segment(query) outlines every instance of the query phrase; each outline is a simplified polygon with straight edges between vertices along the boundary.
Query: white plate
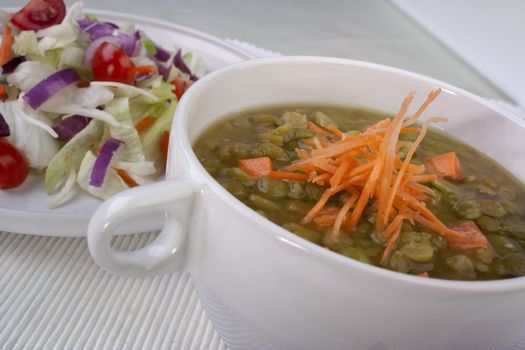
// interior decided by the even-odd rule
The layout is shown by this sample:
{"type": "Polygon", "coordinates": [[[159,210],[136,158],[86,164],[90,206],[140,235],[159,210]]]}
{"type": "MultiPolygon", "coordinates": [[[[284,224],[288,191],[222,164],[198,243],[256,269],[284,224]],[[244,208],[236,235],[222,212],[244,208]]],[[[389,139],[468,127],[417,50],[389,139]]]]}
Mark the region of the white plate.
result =
{"type": "MultiPolygon", "coordinates": [[[[97,199],[80,191],[72,201],[58,208],[52,210],[48,209],[49,196],[45,192],[42,175],[36,174],[31,174],[26,182],[19,188],[7,191],[0,191],[0,230],[17,233],[54,236],[85,236],[88,222],[92,214],[101,202],[97,199]]],[[[207,34],[189,28],[150,18],[125,14],[94,10],[89,10],[85,12],[94,14],[102,20],[114,22],[118,24],[133,23],[137,29],[142,29],[156,42],[168,49],[172,49],[176,46],[188,49],[197,53],[203,58],[210,70],[214,70],[223,66],[252,58],[254,57],[245,51],[207,34]]],[[[141,232],[160,228],[163,223],[163,217],[147,217],[131,222],[120,233],[141,232]]]]}

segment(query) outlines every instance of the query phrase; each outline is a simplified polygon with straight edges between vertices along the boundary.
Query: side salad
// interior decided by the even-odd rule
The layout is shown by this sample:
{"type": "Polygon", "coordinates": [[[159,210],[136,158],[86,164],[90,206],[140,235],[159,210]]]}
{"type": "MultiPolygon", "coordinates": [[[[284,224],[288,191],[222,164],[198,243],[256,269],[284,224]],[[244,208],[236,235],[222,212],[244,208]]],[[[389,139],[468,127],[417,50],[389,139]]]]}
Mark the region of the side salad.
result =
{"type": "Polygon", "coordinates": [[[72,199],[79,188],[98,198],[105,199],[127,188],[155,181],[164,171],[171,124],[177,102],[189,86],[206,72],[206,67],[196,54],[179,48],[165,49],[150,39],[147,34],[130,24],[119,26],[84,13],[83,2],[74,3],[67,11],[63,0],[32,0],[14,15],[0,11],[1,38],[0,53],[0,189],[4,190],[18,187],[25,181],[30,170],[44,175],[46,192],[54,197],[48,202],[51,208],[57,207],[72,199]]]}

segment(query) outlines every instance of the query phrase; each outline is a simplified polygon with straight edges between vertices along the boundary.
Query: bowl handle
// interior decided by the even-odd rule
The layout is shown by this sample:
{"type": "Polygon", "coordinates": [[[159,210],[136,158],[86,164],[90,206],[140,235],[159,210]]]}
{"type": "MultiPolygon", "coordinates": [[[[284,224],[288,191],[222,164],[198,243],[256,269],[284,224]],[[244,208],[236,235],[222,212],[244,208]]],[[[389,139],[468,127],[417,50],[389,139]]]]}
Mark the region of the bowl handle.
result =
{"type": "Polygon", "coordinates": [[[187,240],[186,227],[175,217],[177,212],[176,207],[180,208],[181,204],[190,210],[195,190],[195,184],[187,177],[180,177],[130,189],[116,195],[101,204],[92,217],[89,224],[87,239],[90,252],[96,262],[105,269],[114,273],[127,276],[145,276],[168,272],[177,272],[183,270],[185,244],[187,240]],[[111,236],[120,224],[133,217],[154,212],[166,212],[166,221],[163,228],[157,237],[143,248],[130,252],[116,251],[111,246],[111,236]]]}

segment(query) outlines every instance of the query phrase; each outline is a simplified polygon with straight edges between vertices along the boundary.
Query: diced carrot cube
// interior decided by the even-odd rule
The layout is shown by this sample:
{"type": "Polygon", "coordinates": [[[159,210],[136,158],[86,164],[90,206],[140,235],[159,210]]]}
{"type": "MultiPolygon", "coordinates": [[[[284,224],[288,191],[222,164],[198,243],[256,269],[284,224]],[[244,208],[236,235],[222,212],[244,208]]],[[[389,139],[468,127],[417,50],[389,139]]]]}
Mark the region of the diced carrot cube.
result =
{"type": "Polygon", "coordinates": [[[262,157],[247,159],[243,159],[238,161],[238,165],[240,169],[241,169],[251,176],[255,177],[268,176],[272,170],[272,163],[270,158],[265,156],[266,157],[262,157]]]}
{"type": "Polygon", "coordinates": [[[426,160],[426,164],[436,175],[444,177],[449,177],[455,180],[461,179],[461,166],[459,161],[455,152],[449,152],[445,153],[431,157],[426,160]]]}
{"type": "Polygon", "coordinates": [[[474,221],[469,220],[467,221],[462,221],[450,226],[450,229],[462,235],[463,236],[459,237],[451,236],[447,238],[449,246],[453,249],[458,250],[469,250],[483,248],[488,248],[488,242],[486,238],[480,230],[474,221]]]}

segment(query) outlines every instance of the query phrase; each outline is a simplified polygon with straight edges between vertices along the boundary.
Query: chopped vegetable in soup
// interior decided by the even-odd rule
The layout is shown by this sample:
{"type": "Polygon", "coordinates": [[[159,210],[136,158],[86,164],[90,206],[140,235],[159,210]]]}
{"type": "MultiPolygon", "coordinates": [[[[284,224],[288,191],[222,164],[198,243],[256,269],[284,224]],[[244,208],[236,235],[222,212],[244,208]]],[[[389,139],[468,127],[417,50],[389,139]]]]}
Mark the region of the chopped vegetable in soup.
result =
{"type": "Polygon", "coordinates": [[[430,94],[424,105],[411,117],[404,116],[414,96],[408,95],[395,117],[368,110],[327,106],[289,106],[250,111],[230,117],[211,127],[196,142],[194,149],[205,169],[230,193],[261,215],[303,238],[350,258],[392,270],[424,277],[463,280],[486,280],[525,276],[525,191],[521,183],[491,159],[464,143],[429,128],[431,123],[446,121],[439,118],[430,119],[423,124],[414,124],[425,108],[440,93],[436,90],[430,94]]]}

